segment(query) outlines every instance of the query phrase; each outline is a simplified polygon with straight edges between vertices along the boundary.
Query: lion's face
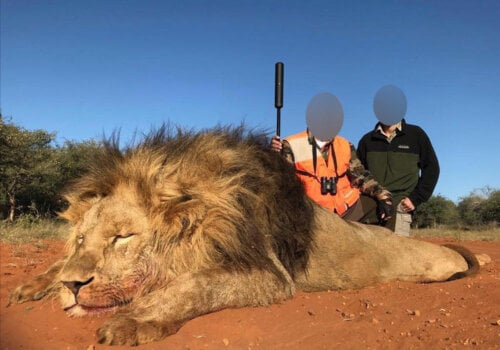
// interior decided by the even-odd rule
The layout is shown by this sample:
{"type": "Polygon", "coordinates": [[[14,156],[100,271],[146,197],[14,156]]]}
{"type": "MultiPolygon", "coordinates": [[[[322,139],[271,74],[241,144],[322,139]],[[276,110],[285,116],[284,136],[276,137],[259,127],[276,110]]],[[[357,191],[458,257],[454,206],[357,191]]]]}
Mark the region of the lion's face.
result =
{"type": "Polygon", "coordinates": [[[130,191],[116,191],[114,195],[102,198],[94,198],[89,205],[89,209],[74,223],[74,229],[70,243],[70,255],[60,275],[60,280],[65,287],[61,290],[62,306],[72,315],[83,315],[91,313],[97,313],[129,303],[145,285],[151,271],[150,245],[152,232],[147,214],[130,191]]]}
{"type": "Polygon", "coordinates": [[[225,218],[228,210],[217,209],[207,210],[200,198],[201,194],[191,196],[182,191],[174,178],[169,180],[162,179],[158,184],[151,186],[147,202],[137,183],[117,185],[107,196],[97,196],[71,204],[68,210],[62,216],[71,222],[73,230],[69,243],[69,255],[65,264],[59,275],[59,280],[63,286],[60,293],[63,308],[71,315],[78,316],[98,314],[127,304],[154,290],[166,285],[177,276],[189,271],[200,270],[218,263],[224,258],[213,244],[215,234],[210,233],[224,231],[228,223],[225,218]]]}

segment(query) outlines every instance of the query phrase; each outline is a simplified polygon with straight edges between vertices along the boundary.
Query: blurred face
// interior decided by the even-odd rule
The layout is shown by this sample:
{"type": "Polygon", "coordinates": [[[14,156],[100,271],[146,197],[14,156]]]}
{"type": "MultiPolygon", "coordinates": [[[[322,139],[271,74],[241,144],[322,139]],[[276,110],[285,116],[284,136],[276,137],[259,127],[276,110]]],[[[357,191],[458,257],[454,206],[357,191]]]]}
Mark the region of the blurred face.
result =
{"type": "Polygon", "coordinates": [[[386,85],[379,89],[374,97],[373,108],[375,114],[378,120],[384,125],[389,126],[396,124],[403,119],[406,113],[407,107],[406,97],[401,89],[393,85],[386,85]]]}

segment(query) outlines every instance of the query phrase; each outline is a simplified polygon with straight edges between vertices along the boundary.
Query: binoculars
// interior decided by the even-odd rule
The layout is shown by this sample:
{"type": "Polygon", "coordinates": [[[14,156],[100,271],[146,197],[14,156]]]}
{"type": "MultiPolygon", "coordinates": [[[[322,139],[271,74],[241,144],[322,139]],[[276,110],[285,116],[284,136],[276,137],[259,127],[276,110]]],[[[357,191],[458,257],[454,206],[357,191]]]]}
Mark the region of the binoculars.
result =
{"type": "Polygon", "coordinates": [[[331,195],[335,195],[337,193],[336,178],[334,177],[322,177],[320,178],[321,188],[321,194],[324,195],[330,193],[331,195]]]}

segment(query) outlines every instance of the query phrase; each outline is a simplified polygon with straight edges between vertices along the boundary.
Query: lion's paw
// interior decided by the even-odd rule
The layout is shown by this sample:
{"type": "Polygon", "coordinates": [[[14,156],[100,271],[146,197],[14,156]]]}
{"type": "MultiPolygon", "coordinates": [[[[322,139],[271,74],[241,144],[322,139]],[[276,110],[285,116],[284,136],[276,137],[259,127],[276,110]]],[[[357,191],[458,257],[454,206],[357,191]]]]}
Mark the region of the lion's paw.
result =
{"type": "Polygon", "coordinates": [[[49,292],[49,289],[46,288],[42,289],[34,283],[29,283],[17,287],[14,291],[12,291],[9,297],[9,301],[7,307],[14,303],[23,303],[29,301],[34,301],[39,300],[46,296],[49,292]]]}
{"type": "Polygon", "coordinates": [[[130,346],[138,345],[137,338],[137,321],[129,318],[120,318],[114,317],[106,322],[97,330],[97,334],[98,342],[102,344],[111,345],[132,345],[130,346]]]}
{"type": "Polygon", "coordinates": [[[141,322],[129,317],[123,317],[123,315],[117,314],[117,315],[104,323],[102,327],[97,332],[98,343],[109,345],[123,345],[134,346],[159,340],[170,334],[174,333],[180,328],[180,324],[162,324],[155,321],[141,322]]]}

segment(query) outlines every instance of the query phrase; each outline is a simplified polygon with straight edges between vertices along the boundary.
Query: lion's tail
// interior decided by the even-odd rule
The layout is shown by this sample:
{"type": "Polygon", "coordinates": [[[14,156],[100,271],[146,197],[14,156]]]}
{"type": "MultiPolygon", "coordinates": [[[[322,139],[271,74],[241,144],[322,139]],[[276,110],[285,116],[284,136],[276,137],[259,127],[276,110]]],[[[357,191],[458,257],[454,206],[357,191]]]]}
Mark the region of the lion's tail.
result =
{"type": "Polygon", "coordinates": [[[462,246],[453,244],[445,244],[444,246],[448,248],[457,252],[464,258],[468,265],[468,269],[467,270],[455,273],[446,280],[450,281],[463,278],[469,276],[473,275],[479,272],[480,264],[475,254],[474,254],[468,249],[462,246]]]}

